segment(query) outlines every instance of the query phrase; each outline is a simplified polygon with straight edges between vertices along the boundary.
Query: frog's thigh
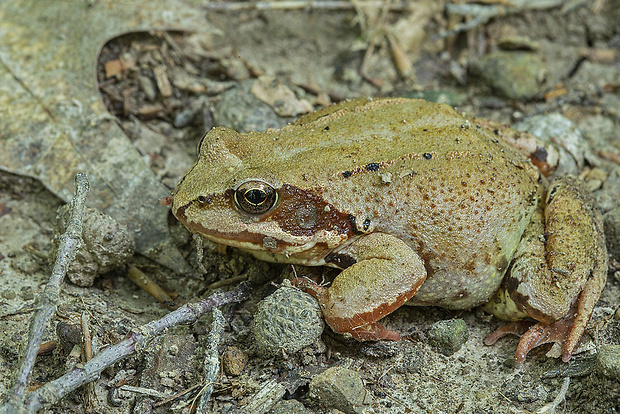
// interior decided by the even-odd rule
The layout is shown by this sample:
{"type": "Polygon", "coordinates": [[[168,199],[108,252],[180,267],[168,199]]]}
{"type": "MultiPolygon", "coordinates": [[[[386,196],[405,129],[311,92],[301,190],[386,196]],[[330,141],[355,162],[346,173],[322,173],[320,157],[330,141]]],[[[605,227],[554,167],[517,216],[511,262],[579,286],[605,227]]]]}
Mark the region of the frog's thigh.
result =
{"type": "Polygon", "coordinates": [[[323,300],[323,313],[327,322],[336,332],[349,333],[358,340],[398,339],[399,335],[384,328],[375,322],[399,307],[416,293],[426,277],[426,271],[423,262],[415,251],[398,238],[382,233],[372,233],[362,237],[337,253],[349,256],[356,262],[341,272],[329,288],[323,300]]]}
{"type": "MultiPolygon", "coordinates": [[[[550,186],[547,196],[546,205],[535,213],[530,224],[523,237],[513,261],[512,269],[506,280],[506,286],[511,297],[520,308],[533,318],[543,322],[551,322],[562,318],[568,314],[571,306],[580,293],[587,294],[588,298],[581,297],[579,302],[589,301],[588,308],[579,310],[588,319],[604,285],[606,276],[606,252],[599,214],[590,203],[585,191],[574,177],[567,176],[556,179],[550,186]]],[[[586,304],[580,303],[579,308],[586,304]]]]}

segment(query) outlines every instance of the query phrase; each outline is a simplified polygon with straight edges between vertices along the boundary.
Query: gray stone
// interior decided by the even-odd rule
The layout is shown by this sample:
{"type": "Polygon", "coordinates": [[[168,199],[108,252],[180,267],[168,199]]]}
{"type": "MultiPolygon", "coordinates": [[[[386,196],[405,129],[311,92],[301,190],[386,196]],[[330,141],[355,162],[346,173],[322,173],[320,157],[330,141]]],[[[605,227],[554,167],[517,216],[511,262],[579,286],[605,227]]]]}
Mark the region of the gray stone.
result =
{"type": "Polygon", "coordinates": [[[439,321],[431,326],[427,333],[430,345],[437,349],[441,353],[445,355],[451,355],[459,350],[468,338],[468,329],[464,319],[451,319],[449,320],[439,321]]]}
{"type": "Polygon", "coordinates": [[[606,376],[620,381],[620,345],[603,345],[599,351],[597,357],[597,371],[606,376]]]}
{"type": "Polygon", "coordinates": [[[305,407],[300,401],[294,400],[284,400],[277,403],[273,408],[269,410],[267,414],[312,414],[312,412],[305,407]]]}
{"type": "Polygon", "coordinates": [[[161,392],[179,391],[188,385],[188,381],[197,381],[197,367],[199,363],[196,359],[196,350],[198,345],[193,335],[164,334],[151,342],[145,350],[145,367],[140,376],[139,386],[154,389],[161,392]],[[169,351],[174,347],[174,352],[169,351]]]}
{"type": "Polygon", "coordinates": [[[608,212],[603,216],[604,230],[608,251],[611,259],[615,262],[620,262],[620,207],[618,207],[608,212]]]}
{"type": "Polygon", "coordinates": [[[558,113],[552,113],[543,115],[535,115],[527,118],[513,127],[520,131],[526,131],[543,141],[555,143],[560,155],[558,166],[555,172],[556,176],[568,174],[578,174],[583,168],[585,162],[584,155],[589,149],[585,146],[585,141],[581,132],[577,126],[569,119],[558,113]]]}
{"type": "Polygon", "coordinates": [[[543,84],[546,72],[545,64],[539,55],[531,52],[514,51],[508,52],[502,51],[498,51],[489,54],[481,59],[481,61],[472,69],[495,90],[506,98],[513,99],[531,99],[539,92],[543,84]]]}
{"type": "Polygon", "coordinates": [[[363,405],[369,403],[369,395],[364,387],[358,372],[342,367],[331,367],[322,373],[314,377],[309,385],[310,397],[319,405],[325,408],[334,408],[348,414],[362,413],[363,405]]]}
{"type": "Polygon", "coordinates": [[[288,118],[279,117],[270,106],[256,98],[250,91],[254,81],[243,81],[239,87],[230,89],[221,94],[213,110],[214,125],[219,126],[225,126],[231,128],[240,133],[246,133],[252,131],[263,131],[269,128],[279,128],[284,126],[289,122],[288,118]]]}

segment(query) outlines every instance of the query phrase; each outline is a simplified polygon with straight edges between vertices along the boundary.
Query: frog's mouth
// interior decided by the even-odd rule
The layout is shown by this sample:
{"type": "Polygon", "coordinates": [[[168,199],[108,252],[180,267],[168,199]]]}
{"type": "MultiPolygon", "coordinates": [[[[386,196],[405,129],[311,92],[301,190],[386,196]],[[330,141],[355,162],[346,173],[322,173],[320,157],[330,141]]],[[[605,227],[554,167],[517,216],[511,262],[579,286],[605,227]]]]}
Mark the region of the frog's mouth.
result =
{"type": "Polygon", "coordinates": [[[186,216],[185,211],[189,205],[178,207],[174,213],[175,217],[192,232],[200,235],[216,243],[238,248],[249,252],[261,260],[280,263],[289,263],[302,264],[310,266],[320,266],[325,265],[324,259],[331,250],[326,242],[316,238],[306,239],[297,243],[290,237],[286,240],[247,230],[241,230],[234,232],[229,232],[218,229],[207,228],[198,222],[189,221],[186,216]]]}

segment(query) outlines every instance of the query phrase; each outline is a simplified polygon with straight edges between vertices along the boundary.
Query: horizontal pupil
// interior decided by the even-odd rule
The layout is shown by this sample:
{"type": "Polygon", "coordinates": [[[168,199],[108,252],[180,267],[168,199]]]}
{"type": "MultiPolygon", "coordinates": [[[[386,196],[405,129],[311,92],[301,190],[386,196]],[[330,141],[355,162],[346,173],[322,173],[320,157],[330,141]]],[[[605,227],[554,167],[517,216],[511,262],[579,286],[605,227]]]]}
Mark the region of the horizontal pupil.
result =
{"type": "Polygon", "coordinates": [[[253,189],[245,192],[244,197],[248,202],[257,205],[262,203],[266,200],[267,196],[265,192],[259,189],[253,189]]]}

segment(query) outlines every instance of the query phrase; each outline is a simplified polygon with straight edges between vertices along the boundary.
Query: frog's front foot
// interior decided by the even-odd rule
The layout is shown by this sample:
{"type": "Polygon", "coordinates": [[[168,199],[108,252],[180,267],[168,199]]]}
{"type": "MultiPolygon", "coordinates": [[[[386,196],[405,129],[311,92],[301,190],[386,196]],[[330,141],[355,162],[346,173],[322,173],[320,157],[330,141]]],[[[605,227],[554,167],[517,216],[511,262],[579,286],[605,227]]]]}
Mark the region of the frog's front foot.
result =
{"type": "MultiPolygon", "coordinates": [[[[402,337],[398,332],[388,329],[376,321],[368,321],[362,316],[356,315],[352,318],[340,318],[333,316],[327,315],[324,317],[326,322],[335,332],[349,336],[359,341],[371,341],[386,340],[399,341],[402,337]]],[[[334,304],[330,297],[328,289],[307,278],[295,278],[291,280],[292,284],[303,290],[316,298],[322,310],[332,308],[334,304]]]]}

